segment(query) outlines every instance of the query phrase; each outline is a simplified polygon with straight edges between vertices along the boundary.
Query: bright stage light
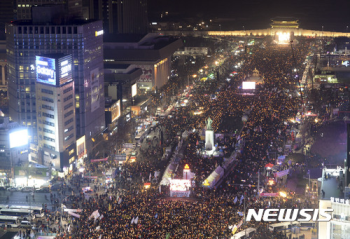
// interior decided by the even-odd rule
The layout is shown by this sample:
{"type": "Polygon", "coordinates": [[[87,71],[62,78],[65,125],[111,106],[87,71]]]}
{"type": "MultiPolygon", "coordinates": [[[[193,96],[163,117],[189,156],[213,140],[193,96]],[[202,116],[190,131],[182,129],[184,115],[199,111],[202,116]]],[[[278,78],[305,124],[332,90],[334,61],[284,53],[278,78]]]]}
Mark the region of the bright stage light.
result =
{"type": "Polygon", "coordinates": [[[290,41],[290,33],[286,32],[279,32],[277,33],[278,39],[278,43],[281,44],[288,44],[290,41]]]}

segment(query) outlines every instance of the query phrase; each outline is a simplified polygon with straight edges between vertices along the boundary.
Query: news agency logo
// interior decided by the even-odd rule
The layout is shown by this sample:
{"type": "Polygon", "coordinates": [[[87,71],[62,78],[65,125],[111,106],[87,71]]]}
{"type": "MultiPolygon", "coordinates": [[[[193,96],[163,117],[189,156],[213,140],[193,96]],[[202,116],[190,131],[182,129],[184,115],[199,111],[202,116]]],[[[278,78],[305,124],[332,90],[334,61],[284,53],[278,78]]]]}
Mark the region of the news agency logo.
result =
{"type": "Polygon", "coordinates": [[[255,209],[248,209],[247,218],[246,216],[246,221],[251,221],[253,217],[255,221],[276,222],[276,221],[283,222],[291,222],[295,221],[302,222],[307,222],[311,221],[318,222],[329,222],[332,218],[331,212],[332,213],[334,209],[300,209],[302,210],[296,209],[259,209],[257,214],[255,209]]]}

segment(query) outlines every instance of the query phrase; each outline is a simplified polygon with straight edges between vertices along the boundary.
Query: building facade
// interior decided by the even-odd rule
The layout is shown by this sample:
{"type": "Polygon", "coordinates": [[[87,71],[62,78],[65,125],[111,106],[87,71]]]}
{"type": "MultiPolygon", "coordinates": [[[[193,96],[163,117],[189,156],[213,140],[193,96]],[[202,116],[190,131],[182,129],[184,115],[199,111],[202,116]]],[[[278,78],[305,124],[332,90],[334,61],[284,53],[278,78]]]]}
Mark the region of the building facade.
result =
{"type": "Polygon", "coordinates": [[[48,54],[50,55],[36,56],[36,63],[37,78],[36,87],[36,95],[37,117],[38,118],[37,129],[39,154],[40,162],[46,166],[52,166],[59,170],[71,168],[72,169],[76,156],[75,146],[76,138],[75,95],[75,89],[72,77],[72,59],[71,55],[55,54],[48,54]]]}
{"type": "Polygon", "coordinates": [[[106,61],[111,68],[115,64],[124,64],[131,65],[142,70],[142,73],[137,81],[138,89],[140,89],[148,91],[153,89],[160,88],[166,83],[170,76],[171,64],[171,58],[175,51],[183,45],[181,40],[174,38],[158,35],[160,34],[146,34],[143,38],[136,41],[105,42],[104,47],[105,63],[106,61]]]}
{"type": "Polygon", "coordinates": [[[91,139],[105,128],[104,107],[104,92],[103,87],[104,83],[103,66],[103,33],[101,21],[89,21],[78,20],[59,25],[52,22],[49,24],[32,24],[31,22],[23,21],[14,22],[7,25],[7,58],[9,69],[9,90],[8,94],[9,98],[9,113],[12,120],[28,127],[31,142],[38,143],[37,130],[37,117],[36,94],[35,86],[36,80],[35,60],[37,55],[52,53],[58,53],[71,54],[73,62],[72,76],[74,81],[75,95],[76,119],[76,138],[86,135],[86,143],[87,149],[91,148],[91,139]]]}
{"type": "Polygon", "coordinates": [[[347,199],[331,198],[331,200],[320,200],[319,207],[321,209],[333,209],[332,218],[329,222],[319,222],[318,229],[319,227],[318,234],[318,238],[327,239],[338,239],[349,238],[350,232],[350,201],[347,199]]]}
{"type": "Polygon", "coordinates": [[[16,0],[1,0],[0,3],[0,40],[6,39],[5,38],[5,24],[15,19],[15,11],[14,13],[15,5],[16,0]]]}
{"type": "Polygon", "coordinates": [[[103,21],[103,27],[105,32],[111,34],[119,33],[120,34],[144,34],[148,32],[148,21],[147,4],[147,0],[129,0],[125,1],[121,0],[90,0],[90,19],[98,19],[103,21]]]}
{"type": "Polygon", "coordinates": [[[16,16],[16,20],[28,20],[32,19],[32,7],[37,6],[41,6],[50,4],[51,5],[63,5],[65,9],[68,18],[81,19],[83,15],[83,11],[82,0],[49,0],[51,1],[43,0],[30,0],[32,1],[24,0],[17,0],[16,6],[17,12],[16,16]]]}

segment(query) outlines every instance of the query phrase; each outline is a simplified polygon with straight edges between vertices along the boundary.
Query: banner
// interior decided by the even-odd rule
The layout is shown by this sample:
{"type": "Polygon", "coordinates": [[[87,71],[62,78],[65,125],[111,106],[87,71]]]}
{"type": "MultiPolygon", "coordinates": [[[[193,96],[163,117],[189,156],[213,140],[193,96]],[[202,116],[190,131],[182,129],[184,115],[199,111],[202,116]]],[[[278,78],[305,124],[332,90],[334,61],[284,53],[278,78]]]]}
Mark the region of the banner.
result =
{"type": "Polygon", "coordinates": [[[80,218],[80,215],[70,211],[68,211],[68,215],[69,214],[75,217],[80,218]]]}
{"type": "Polygon", "coordinates": [[[170,191],[170,197],[189,197],[190,193],[190,191],[170,191]]]}
{"type": "Polygon", "coordinates": [[[97,179],[99,177],[97,176],[84,176],[84,178],[89,179],[97,179]]]}
{"type": "Polygon", "coordinates": [[[66,209],[65,207],[64,211],[67,212],[82,212],[82,209],[66,209]]]}
{"type": "Polygon", "coordinates": [[[108,159],[108,157],[100,159],[91,159],[91,162],[96,162],[107,161],[108,159]]]}
{"type": "Polygon", "coordinates": [[[265,197],[276,197],[280,195],[277,193],[260,193],[260,196],[265,197]]]}
{"type": "Polygon", "coordinates": [[[275,176],[276,178],[286,176],[284,175],[288,175],[289,171],[289,169],[275,173],[275,176]]]}

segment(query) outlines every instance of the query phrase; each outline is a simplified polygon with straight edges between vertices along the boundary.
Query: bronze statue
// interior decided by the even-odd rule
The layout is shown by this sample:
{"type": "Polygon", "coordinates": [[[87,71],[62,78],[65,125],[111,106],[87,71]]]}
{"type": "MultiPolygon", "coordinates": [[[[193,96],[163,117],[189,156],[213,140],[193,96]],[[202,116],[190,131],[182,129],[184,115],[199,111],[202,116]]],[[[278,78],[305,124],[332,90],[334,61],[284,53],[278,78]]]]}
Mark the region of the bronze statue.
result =
{"type": "Polygon", "coordinates": [[[213,119],[212,121],[210,117],[205,121],[206,123],[206,129],[208,130],[212,130],[212,126],[211,125],[213,121],[213,119]]]}

